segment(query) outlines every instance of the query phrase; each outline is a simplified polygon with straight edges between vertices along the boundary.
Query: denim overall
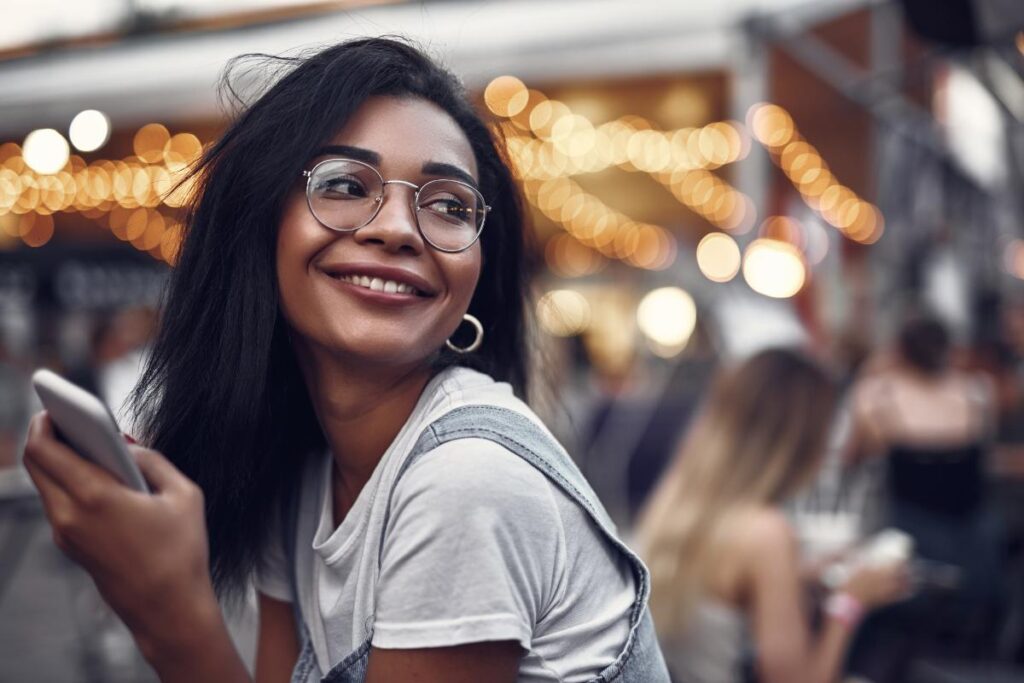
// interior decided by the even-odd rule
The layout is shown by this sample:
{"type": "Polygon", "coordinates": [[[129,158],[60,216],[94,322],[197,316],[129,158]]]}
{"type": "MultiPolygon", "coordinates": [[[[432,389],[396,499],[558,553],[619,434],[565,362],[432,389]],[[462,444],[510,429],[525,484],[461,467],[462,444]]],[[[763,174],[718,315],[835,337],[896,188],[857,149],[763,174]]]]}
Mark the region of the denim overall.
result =
{"type": "MultiPolygon", "coordinates": [[[[611,545],[621,552],[633,567],[638,592],[630,616],[630,632],[619,657],[588,683],[669,683],[669,677],[656,637],[647,605],[650,591],[649,573],[638,557],[616,537],[612,522],[577,467],[562,447],[522,414],[505,408],[485,405],[471,405],[454,409],[426,427],[402,464],[388,494],[389,508],[398,480],[417,459],[444,443],[461,438],[482,438],[495,442],[522,458],[545,475],[589,514],[611,545]]],[[[291,679],[292,683],[362,683],[365,679],[373,632],[358,648],[334,664],[326,675],[319,669],[311,640],[296,597],[294,605],[301,646],[300,653],[291,679]]],[[[294,556],[296,550],[295,525],[297,501],[290,506],[285,525],[285,547],[291,572],[292,594],[298,596],[294,556]]],[[[385,520],[381,549],[388,525],[385,520]]]]}

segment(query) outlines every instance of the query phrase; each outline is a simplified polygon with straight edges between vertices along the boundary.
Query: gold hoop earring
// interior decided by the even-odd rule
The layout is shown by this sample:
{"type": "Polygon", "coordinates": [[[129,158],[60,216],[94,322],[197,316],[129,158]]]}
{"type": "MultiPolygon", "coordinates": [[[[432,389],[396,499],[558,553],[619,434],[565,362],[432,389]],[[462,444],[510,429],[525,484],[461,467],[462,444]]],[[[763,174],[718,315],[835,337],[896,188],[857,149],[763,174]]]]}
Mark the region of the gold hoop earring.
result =
{"type": "Polygon", "coordinates": [[[445,343],[448,348],[457,353],[462,354],[467,354],[476,351],[482,344],[484,333],[483,327],[480,321],[474,316],[467,313],[463,316],[463,320],[470,323],[475,329],[476,336],[472,343],[465,347],[457,347],[449,338],[445,343]]]}

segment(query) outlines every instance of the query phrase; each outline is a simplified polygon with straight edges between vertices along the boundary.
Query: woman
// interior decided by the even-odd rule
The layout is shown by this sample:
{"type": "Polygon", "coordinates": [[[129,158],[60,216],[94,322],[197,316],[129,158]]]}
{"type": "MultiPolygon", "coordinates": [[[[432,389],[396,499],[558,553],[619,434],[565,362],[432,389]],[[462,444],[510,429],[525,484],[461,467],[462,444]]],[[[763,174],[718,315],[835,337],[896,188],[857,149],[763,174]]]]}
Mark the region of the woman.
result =
{"type": "Polygon", "coordinates": [[[981,375],[962,371],[952,365],[950,337],[942,322],[932,314],[915,310],[904,320],[894,350],[876,359],[852,389],[851,428],[845,456],[850,464],[864,464],[879,474],[885,492],[880,521],[912,536],[916,555],[938,569],[935,581],[942,584],[940,591],[923,591],[912,600],[876,614],[858,637],[851,660],[856,671],[880,682],[905,680],[909,664],[917,655],[976,656],[990,649],[997,639],[994,628],[1004,595],[1001,562],[1003,546],[1002,523],[986,501],[985,457],[995,425],[995,393],[989,380],[981,375]],[[949,640],[959,643],[960,652],[951,651],[949,640]]]}
{"type": "Polygon", "coordinates": [[[760,353],[720,377],[674,464],[656,491],[640,525],[640,536],[652,571],[653,613],[672,674],[681,682],[739,682],[747,649],[754,649],[756,672],[763,683],[821,683],[836,680],[851,636],[863,611],[894,599],[903,589],[904,579],[901,567],[859,569],[826,603],[826,620],[819,634],[811,635],[803,604],[797,535],[779,506],[814,477],[821,460],[837,392],[831,380],[818,366],[793,350],[769,350],[760,353]]]}
{"type": "Polygon", "coordinates": [[[134,450],[157,495],[131,494],[56,442],[46,416],[36,417],[25,456],[61,545],[91,572],[104,596],[127,623],[163,681],[250,680],[228,637],[214,596],[232,593],[255,572],[261,613],[255,680],[408,681],[667,681],[646,610],[648,579],[642,564],[615,538],[603,510],[567,456],[512,390],[525,391],[523,222],[513,179],[490,135],[452,76],[402,41],[368,39],[338,45],[299,62],[234,123],[201,162],[197,198],[148,369],[137,392],[148,449],[134,450]]]}

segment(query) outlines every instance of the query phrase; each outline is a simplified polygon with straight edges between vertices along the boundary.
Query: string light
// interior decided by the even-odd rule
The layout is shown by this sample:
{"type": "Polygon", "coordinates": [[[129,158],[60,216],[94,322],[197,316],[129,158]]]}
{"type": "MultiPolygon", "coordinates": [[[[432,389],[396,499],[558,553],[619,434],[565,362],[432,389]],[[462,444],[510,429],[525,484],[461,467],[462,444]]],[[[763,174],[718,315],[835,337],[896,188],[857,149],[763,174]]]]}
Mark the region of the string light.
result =
{"type": "MultiPolygon", "coordinates": [[[[180,248],[182,226],[159,211],[161,205],[176,209],[185,205],[195,192],[196,180],[187,173],[202,155],[202,144],[196,136],[188,132],[172,135],[162,124],[148,124],[140,129],[133,138],[133,156],[118,160],[100,159],[88,164],[80,156],[71,155],[66,140],[55,131],[35,131],[27,137],[24,147],[11,142],[0,144],[0,218],[10,215],[16,219],[2,221],[9,237],[19,238],[28,246],[42,246],[53,237],[53,214],[59,212],[80,212],[83,216],[106,223],[114,236],[159,259],[173,264],[180,248]],[[64,161],[58,168],[55,163],[62,155],[64,161]],[[64,154],[55,155],[61,146],[63,141],[64,154]]],[[[73,121],[73,141],[77,149],[85,151],[100,137],[95,129],[90,143],[86,123],[97,124],[94,110],[86,110],[73,121]]]]}
{"type": "Polygon", "coordinates": [[[551,220],[565,229],[574,239],[605,257],[620,260],[637,267],[652,270],[665,269],[675,261],[677,248],[675,238],[662,227],[637,221],[609,207],[596,197],[586,192],[572,180],[563,176],[542,181],[528,180],[523,183],[524,194],[530,204],[551,220]]]}
{"type": "Polygon", "coordinates": [[[748,113],[748,121],[755,139],[767,148],[775,162],[800,193],[805,203],[849,239],[862,244],[873,244],[884,234],[884,219],[876,206],[862,199],[854,192],[836,179],[815,147],[802,139],[789,113],[777,105],[764,103],[752,106],[748,113]]]}
{"type": "MultiPolygon", "coordinates": [[[[664,228],[634,220],[582,191],[569,177],[586,173],[595,173],[614,166],[627,171],[647,173],[672,192],[679,201],[719,229],[741,232],[753,225],[755,210],[751,200],[709,171],[744,157],[750,150],[738,123],[723,120],[700,127],[660,131],[642,117],[630,115],[597,125],[564,103],[529,88],[514,76],[501,76],[491,81],[483,93],[489,111],[505,120],[499,123],[515,173],[523,182],[526,198],[542,214],[565,229],[572,239],[606,258],[615,259],[646,269],[666,268],[676,259],[676,239],[664,228]]],[[[546,250],[546,258],[556,273],[581,269],[565,268],[561,241],[546,250]]]]}

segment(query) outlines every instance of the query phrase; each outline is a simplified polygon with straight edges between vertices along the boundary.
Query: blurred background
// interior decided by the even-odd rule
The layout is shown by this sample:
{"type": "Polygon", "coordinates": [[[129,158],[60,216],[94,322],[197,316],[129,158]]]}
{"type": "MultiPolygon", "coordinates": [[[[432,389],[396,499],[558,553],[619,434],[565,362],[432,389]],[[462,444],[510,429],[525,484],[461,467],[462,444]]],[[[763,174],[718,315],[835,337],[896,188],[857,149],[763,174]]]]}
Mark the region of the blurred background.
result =
{"type": "MultiPolygon", "coordinates": [[[[984,495],[1005,525],[999,544],[1004,606],[949,663],[918,666],[904,681],[1023,680],[1024,652],[1024,386],[1024,4],[1018,0],[641,0],[367,1],[255,0],[5,0],[0,33],[0,681],[147,681],[151,675],[126,634],[80,573],[54,549],[32,488],[18,462],[29,415],[39,408],[27,379],[37,365],[53,367],[120,409],[143,360],[165,278],[174,265],[188,185],[170,191],[231,115],[216,86],[228,59],[244,53],[294,54],[355,36],[395,34],[412,38],[458,73],[504,137],[530,211],[536,254],[536,348],[547,363],[539,404],[619,524],[627,531],[676,450],[716,370],[770,346],[797,345],[813,350],[849,388],[887,353],[908,311],[928,308],[951,334],[954,367],[986,376],[994,391],[992,438],[984,464],[984,495]]],[[[838,547],[868,533],[880,492],[870,466],[843,466],[840,455],[850,419],[844,409],[836,419],[832,447],[815,485],[788,508],[808,547],[838,547]]],[[[243,649],[252,623],[243,615],[237,622],[243,649]]],[[[261,85],[241,79],[242,97],[261,85]]]]}

